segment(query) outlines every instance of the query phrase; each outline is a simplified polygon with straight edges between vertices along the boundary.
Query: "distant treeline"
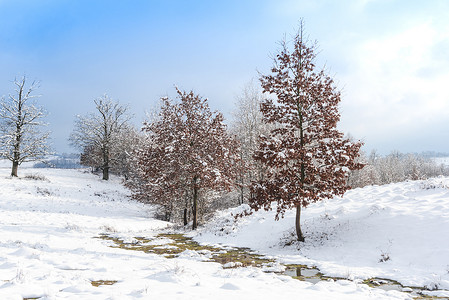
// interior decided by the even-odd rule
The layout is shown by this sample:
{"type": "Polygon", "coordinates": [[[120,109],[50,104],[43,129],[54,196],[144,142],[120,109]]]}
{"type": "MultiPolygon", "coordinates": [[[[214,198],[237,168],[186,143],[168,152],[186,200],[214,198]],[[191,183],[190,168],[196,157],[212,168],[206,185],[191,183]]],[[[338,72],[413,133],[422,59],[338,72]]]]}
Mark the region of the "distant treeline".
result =
{"type": "Polygon", "coordinates": [[[449,157],[449,153],[438,152],[432,151],[423,151],[425,152],[418,153],[414,153],[414,155],[420,156],[426,158],[436,158],[445,157],[449,157]]]}
{"type": "Polygon", "coordinates": [[[372,151],[368,157],[363,154],[359,158],[366,166],[362,169],[351,172],[349,179],[350,186],[354,188],[359,187],[363,187],[369,185],[380,185],[409,180],[417,180],[440,176],[440,175],[449,176],[449,166],[436,162],[433,158],[440,157],[449,157],[448,154],[433,152],[430,151],[419,154],[406,154],[395,151],[385,156],[379,155],[376,151],[372,151]]]}
{"type": "Polygon", "coordinates": [[[83,167],[80,163],[80,155],[78,154],[68,154],[64,153],[60,155],[51,156],[53,157],[46,159],[34,164],[33,167],[36,168],[49,168],[68,169],[72,169],[83,168],[83,167]]]}

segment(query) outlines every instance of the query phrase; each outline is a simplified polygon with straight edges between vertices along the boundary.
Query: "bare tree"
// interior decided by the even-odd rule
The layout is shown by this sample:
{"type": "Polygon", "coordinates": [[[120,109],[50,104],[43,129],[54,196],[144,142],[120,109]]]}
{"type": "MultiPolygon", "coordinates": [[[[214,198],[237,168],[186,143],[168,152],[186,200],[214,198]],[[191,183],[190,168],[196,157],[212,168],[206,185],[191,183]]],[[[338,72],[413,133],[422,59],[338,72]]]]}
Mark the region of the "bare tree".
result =
{"type": "Polygon", "coordinates": [[[249,189],[251,182],[262,178],[264,168],[262,164],[254,159],[253,157],[258,147],[258,140],[259,136],[268,134],[269,130],[269,126],[262,121],[263,116],[260,107],[263,100],[263,95],[261,89],[255,85],[253,80],[243,87],[241,94],[236,98],[237,102],[236,109],[233,113],[233,121],[231,125],[231,132],[236,135],[240,143],[240,153],[241,172],[238,179],[239,199],[239,204],[244,203],[249,197],[249,189]]]}
{"type": "Polygon", "coordinates": [[[267,99],[262,104],[263,121],[275,125],[268,136],[261,136],[259,149],[254,157],[268,167],[265,177],[253,185],[250,206],[255,210],[262,208],[269,210],[273,201],[277,204],[277,219],[288,209],[296,208],[295,226],[298,240],[305,241],[300,226],[300,218],[301,208],[311,203],[338,195],[342,195],[349,187],[347,181],[349,171],[363,167],[355,161],[362,143],[353,143],[343,137],[336,127],[340,117],[338,110],[340,95],[330,77],[325,74],[324,70],[316,70],[314,48],[307,45],[303,37],[302,23],[299,31],[294,37],[291,51],[287,43],[283,41],[281,50],[275,57],[271,75],[261,75],[261,82],[264,93],[271,95],[274,99],[267,99]]]}
{"type": "Polygon", "coordinates": [[[79,147],[82,152],[87,149],[96,155],[101,157],[101,163],[100,167],[103,173],[103,180],[109,180],[109,171],[114,162],[119,158],[116,150],[123,132],[128,127],[128,123],[131,117],[128,113],[128,107],[120,105],[118,102],[114,101],[106,95],[94,100],[96,111],[85,116],[77,116],[75,122],[75,127],[70,137],[72,145],[79,147]]]}
{"type": "Polygon", "coordinates": [[[384,156],[378,155],[374,149],[366,160],[366,164],[363,169],[351,173],[350,187],[363,187],[367,185],[379,185],[386,184],[408,180],[419,180],[442,175],[447,175],[447,170],[445,170],[444,166],[439,165],[432,159],[421,154],[404,154],[397,151],[393,151],[388,155],[384,156]]]}
{"type": "Polygon", "coordinates": [[[0,156],[12,161],[12,167],[11,176],[17,177],[19,165],[24,162],[31,161],[43,158],[50,153],[50,149],[47,143],[50,132],[41,132],[40,127],[48,125],[41,120],[46,116],[45,110],[41,107],[37,106],[35,100],[39,95],[32,95],[35,89],[38,88],[38,82],[34,81],[28,87],[26,84],[26,77],[24,76],[20,79],[14,79],[15,93],[9,95],[6,99],[3,97],[0,104],[0,156]]]}
{"type": "MultiPolygon", "coordinates": [[[[109,152],[110,159],[109,162],[109,173],[122,176],[127,180],[134,169],[131,165],[132,165],[133,154],[138,147],[140,140],[142,137],[141,133],[137,131],[134,127],[129,126],[125,126],[118,134],[115,142],[109,152]]],[[[100,147],[96,147],[93,143],[92,145],[84,147],[80,155],[80,161],[81,165],[92,167],[92,172],[102,169],[103,163],[103,153],[100,147]]]]}
{"type": "Polygon", "coordinates": [[[80,154],[80,164],[84,166],[87,166],[91,168],[91,172],[95,172],[102,164],[101,151],[98,149],[93,145],[88,145],[90,146],[85,146],[80,154]]]}
{"type": "Polygon", "coordinates": [[[135,166],[133,162],[135,152],[140,146],[143,141],[143,136],[142,132],[134,127],[130,126],[125,126],[120,132],[116,144],[113,148],[113,153],[112,157],[115,158],[112,160],[111,169],[112,173],[118,175],[123,176],[125,180],[128,180],[133,172],[135,172],[135,166]]]}

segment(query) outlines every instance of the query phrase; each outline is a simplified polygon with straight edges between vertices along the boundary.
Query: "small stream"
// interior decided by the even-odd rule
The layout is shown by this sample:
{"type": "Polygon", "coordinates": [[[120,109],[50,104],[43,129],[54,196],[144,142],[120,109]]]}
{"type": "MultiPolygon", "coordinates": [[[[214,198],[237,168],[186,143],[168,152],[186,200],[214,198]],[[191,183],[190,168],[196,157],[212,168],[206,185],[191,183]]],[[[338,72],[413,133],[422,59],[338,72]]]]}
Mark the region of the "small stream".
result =
{"type": "MultiPolygon", "coordinates": [[[[345,278],[325,276],[318,268],[305,265],[284,264],[285,270],[280,272],[274,268],[269,268],[276,264],[275,260],[259,254],[249,248],[237,247],[201,245],[193,239],[182,234],[162,233],[151,239],[143,237],[135,237],[132,242],[126,242],[119,238],[103,234],[96,238],[112,242],[110,247],[136,251],[140,251],[162,255],[167,258],[175,258],[181,253],[187,250],[193,250],[205,256],[204,262],[216,262],[222,264],[224,268],[248,267],[249,266],[263,268],[265,272],[272,272],[315,284],[321,281],[338,280],[349,280],[345,278]]],[[[410,287],[401,285],[398,281],[381,278],[371,278],[361,282],[373,288],[379,288],[388,291],[392,290],[409,293],[413,297],[420,299],[448,299],[439,297],[424,295],[426,289],[421,287],[410,287]]],[[[115,281],[101,280],[92,283],[93,286],[108,285],[113,285],[115,281]]]]}

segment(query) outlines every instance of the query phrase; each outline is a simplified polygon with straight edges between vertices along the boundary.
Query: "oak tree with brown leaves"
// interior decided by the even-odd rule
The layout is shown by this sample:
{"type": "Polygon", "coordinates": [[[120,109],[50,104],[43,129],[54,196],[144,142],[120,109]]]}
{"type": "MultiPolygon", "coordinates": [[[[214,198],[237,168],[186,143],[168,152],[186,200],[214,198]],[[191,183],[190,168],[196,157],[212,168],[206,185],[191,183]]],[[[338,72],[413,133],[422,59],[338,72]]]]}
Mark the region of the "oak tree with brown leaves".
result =
{"type": "Polygon", "coordinates": [[[342,134],[336,127],[340,117],[338,106],[341,96],[334,83],[332,78],[325,74],[324,70],[316,70],[314,46],[308,46],[303,37],[303,27],[301,23],[299,32],[294,36],[291,49],[286,41],[281,42],[282,50],[274,57],[274,64],[269,75],[262,75],[260,79],[263,91],[269,98],[260,104],[264,121],[275,126],[269,135],[260,137],[260,144],[254,158],[266,165],[267,169],[263,179],[253,184],[250,202],[251,208],[255,210],[262,208],[270,210],[274,201],[277,205],[276,219],[283,216],[286,210],[296,208],[296,232],[298,241],[305,241],[300,226],[301,208],[317,201],[343,194],[348,188],[347,181],[348,171],[363,167],[355,161],[362,143],[344,139],[342,134]]]}
{"type": "Polygon", "coordinates": [[[138,199],[148,199],[148,197],[167,208],[169,213],[173,208],[184,207],[184,223],[187,222],[187,209],[192,211],[193,229],[197,229],[198,223],[199,203],[203,199],[199,196],[207,190],[230,190],[233,185],[237,174],[238,146],[237,140],[229,135],[221,113],[210,111],[207,100],[191,92],[187,92],[176,89],[180,102],[176,103],[167,98],[163,98],[159,118],[154,122],[144,124],[143,130],[148,133],[148,142],[138,153],[138,166],[142,183],[134,189],[134,197],[138,199]]]}

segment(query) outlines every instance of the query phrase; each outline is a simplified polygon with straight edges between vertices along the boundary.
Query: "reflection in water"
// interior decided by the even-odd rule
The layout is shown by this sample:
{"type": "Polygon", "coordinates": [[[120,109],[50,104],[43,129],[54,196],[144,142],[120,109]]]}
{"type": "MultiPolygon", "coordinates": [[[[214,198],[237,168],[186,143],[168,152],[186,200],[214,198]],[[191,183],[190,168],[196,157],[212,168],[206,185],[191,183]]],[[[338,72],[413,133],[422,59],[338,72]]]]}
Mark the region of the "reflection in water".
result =
{"type": "Polygon", "coordinates": [[[322,280],[320,277],[319,270],[315,268],[309,268],[305,266],[296,266],[294,267],[290,266],[285,270],[284,274],[290,276],[294,277],[300,280],[306,281],[314,284],[322,280]]]}

